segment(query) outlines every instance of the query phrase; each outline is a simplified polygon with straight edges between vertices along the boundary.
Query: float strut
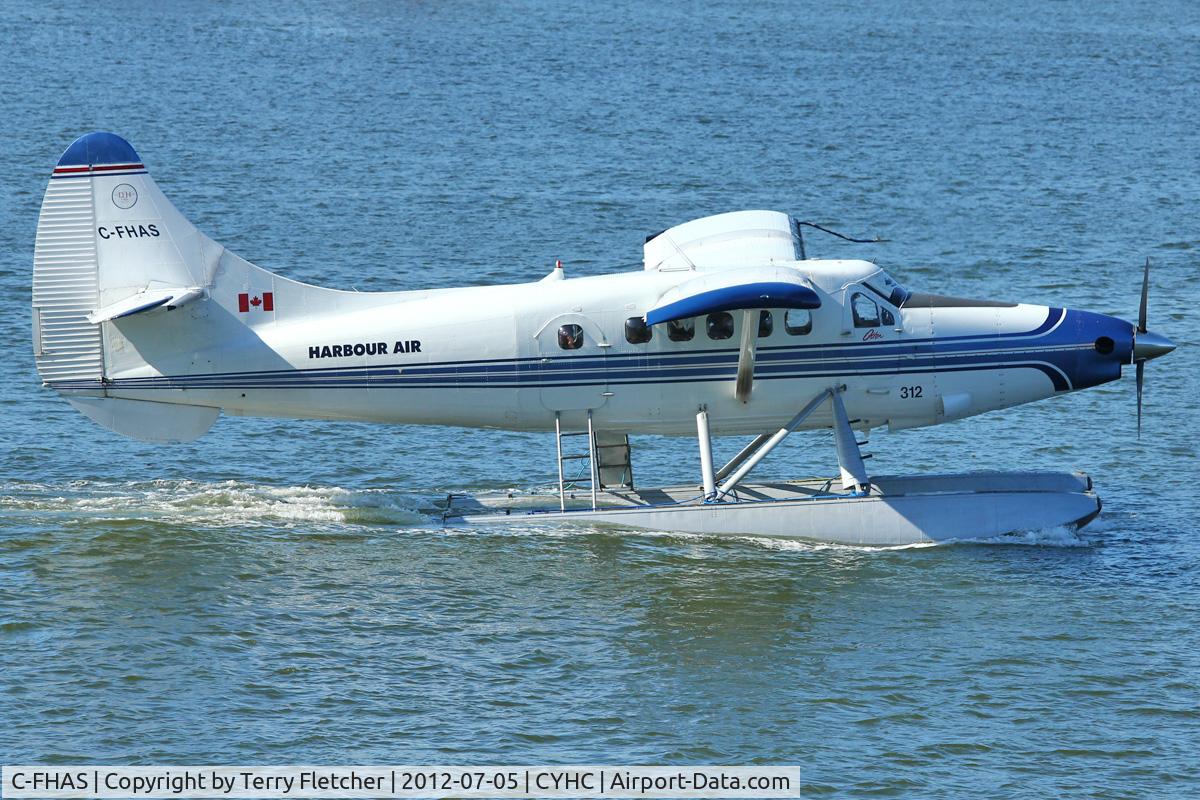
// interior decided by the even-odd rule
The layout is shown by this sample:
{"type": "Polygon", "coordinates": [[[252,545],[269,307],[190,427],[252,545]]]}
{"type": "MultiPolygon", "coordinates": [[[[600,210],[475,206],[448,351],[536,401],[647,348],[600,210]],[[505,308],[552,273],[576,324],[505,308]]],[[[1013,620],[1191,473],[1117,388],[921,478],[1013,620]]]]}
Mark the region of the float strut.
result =
{"type": "Polygon", "coordinates": [[[708,416],[706,406],[701,406],[696,418],[697,426],[697,436],[699,448],[704,496],[705,503],[711,501],[716,498],[716,480],[714,474],[708,416]]]}
{"type": "Polygon", "coordinates": [[[840,394],[846,388],[842,386],[833,393],[831,398],[834,420],[834,430],[843,489],[864,492],[869,490],[870,484],[863,459],[854,433],[851,427],[840,394]]]}
{"type": "Polygon", "coordinates": [[[717,490],[716,500],[723,500],[744,477],[785,438],[792,432],[828,398],[832,395],[832,390],[826,389],[815,397],[791,420],[748,456],[745,461],[717,490]]]}
{"type": "Polygon", "coordinates": [[[597,461],[598,451],[596,445],[595,433],[593,423],[593,414],[590,408],[587,413],[588,438],[590,477],[592,510],[597,510],[598,496],[599,473],[597,461]]]}
{"type": "Polygon", "coordinates": [[[717,472],[715,477],[717,481],[723,480],[736,468],[771,438],[771,434],[760,434],[719,470],[717,472]]]}

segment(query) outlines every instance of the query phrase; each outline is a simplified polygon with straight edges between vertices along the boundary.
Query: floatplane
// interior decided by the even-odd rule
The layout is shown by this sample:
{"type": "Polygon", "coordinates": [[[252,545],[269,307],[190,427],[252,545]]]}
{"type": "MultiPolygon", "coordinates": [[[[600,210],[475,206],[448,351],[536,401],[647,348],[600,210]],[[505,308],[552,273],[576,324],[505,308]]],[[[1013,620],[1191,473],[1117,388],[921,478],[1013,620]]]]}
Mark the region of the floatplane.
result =
{"type": "Polygon", "coordinates": [[[573,522],[691,533],[800,538],[867,545],[908,544],[1088,523],[1101,509],[1090,479],[1082,473],[1004,472],[898,476],[869,475],[859,439],[878,427],[894,430],[941,424],[1118,380],[1127,364],[1136,368],[1139,430],[1145,363],[1174,349],[1170,340],[1147,330],[1147,263],[1137,324],[1101,314],[1044,305],[961,299],[911,291],[871,261],[808,258],[803,232],[822,227],[773,211],[739,211],[693,220],[646,237],[641,271],[567,279],[560,263],[537,281],[513,285],[364,293],[308,286],[252,265],[200,232],[163,195],[132,146],[115,134],[96,132],[72,142],[54,168],[41,208],[35,248],[32,303],[35,359],[42,381],[85,415],[120,434],[156,442],[191,441],[207,431],[220,414],[544,431],[554,435],[558,485],[542,493],[448,498],[446,515],[453,523],[573,522]],[[752,483],[749,475],[793,431],[832,429],[839,475],[828,479],[752,483]],[[699,480],[657,489],[634,485],[630,438],[641,433],[696,437],[699,480]],[[713,436],[753,437],[728,463],[717,467],[712,454],[713,436]]]}

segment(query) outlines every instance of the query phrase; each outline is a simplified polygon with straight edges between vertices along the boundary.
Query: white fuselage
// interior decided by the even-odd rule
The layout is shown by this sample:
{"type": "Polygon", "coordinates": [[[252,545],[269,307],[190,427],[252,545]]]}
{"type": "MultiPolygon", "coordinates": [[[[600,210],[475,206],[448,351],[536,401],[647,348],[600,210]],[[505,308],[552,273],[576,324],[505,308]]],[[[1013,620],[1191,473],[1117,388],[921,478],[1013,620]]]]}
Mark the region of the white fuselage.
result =
{"type": "MultiPolygon", "coordinates": [[[[170,314],[129,319],[110,332],[109,396],[221,407],[226,413],[536,430],[553,429],[556,411],[567,428],[582,426],[589,409],[597,429],[629,433],[693,433],[697,407],[708,406],[714,434],[757,433],[779,426],[820,390],[843,383],[845,407],[858,426],[919,427],[1047,397],[1060,391],[1051,375],[1065,371],[1049,356],[1092,349],[1091,340],[1065,342],[1060,336],[1066,312],[1037,305],[897,307],[862,284],[881,272],[866,261],[809,261],[786,265],[801,272],[822,297],[807,332],[788,332],[783,309],[771,309],[772,332],[757,338],[754,389],[745,403],[735,397],[734,387],[744,315],[734,311],[734,331],[727,339],[711,339],[704,316],[696,319],[691,341],[671,341],[664,325],[655,326],[649,343],[631,344],[625,336],[626,320],[642,316],[668,288],[695,276],[695,271],[647,271],[512,285],[384,294],[333,292],[272,277],[273,311],[239,312],[234,295],[188,306],[170,314]],[[860,291],[892,316],[893,324],[856,325],[848,303],[860,291]],[[563,325],[579,325],[584,338],[578,350],[562,350],[557,337],[563,325]],[[128,348],[137,352],[124,370],[118,354],[128,348]]],[[[806,429],[830,425],[827,411],[806,420],[806,429]]]]}
{"type": "MultiPolygon", "coordinates": [[[[643,271],[565,280],[560,268],[535,283],[392,293],[345,292],[301,284],[250,264],[199,232],[163,195],[127,141],[99,131],[80,138],[67,149],[50,179],[39,220],[33,274],[34,349],[41,378],[92,418],[120,432],[153,440],[187,440],[203,433],[219,413],[540,430],[592,426],[603,433],[692,433],[699,409],[706,409],[713,434],[759,433],[780,427],[816,395],[837,386],[854,426],[926,426],[1116,379],[1133,352],[1133,326],[1111,317],[1042,306],[963,301],[909,293],[869,261],[805,259],[800,222],[777,211],[736,211],[683,223],[646,239],[643,271]]],[[[827,407],[804,421],[809,429],[831,424],[827,407]]]]}

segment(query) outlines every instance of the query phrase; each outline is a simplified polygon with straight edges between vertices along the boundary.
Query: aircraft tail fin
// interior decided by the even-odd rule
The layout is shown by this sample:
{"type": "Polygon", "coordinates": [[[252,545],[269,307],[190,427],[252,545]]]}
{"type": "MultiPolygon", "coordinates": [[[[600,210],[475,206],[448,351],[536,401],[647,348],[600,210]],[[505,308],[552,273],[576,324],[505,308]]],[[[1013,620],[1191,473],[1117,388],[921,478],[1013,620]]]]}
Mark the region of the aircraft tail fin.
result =
{"type": "Polygon", "coordinates": [[[219,274],[241,286],[252,283],[251,272],[270,277],[269,273],[233,256],[198,230],[164,197],[131,144],[113,133],[97,132],[82,136],[66,149],[52,173],[41,207],[35,243],[32,298],[33,340],[37,369],[45,384],[63,393],[89,417],[123,434],[156,441],[196,439],[215,419],[219,409],[186,405],[186,399],[171,397],[169,402],[109,398],[109,379],[114,372],[153,373],[151,333],[143,333],[143,343],[130,344],[110,323],[130,317],[143,318],[160,315],[208,296],[219,274]]]}

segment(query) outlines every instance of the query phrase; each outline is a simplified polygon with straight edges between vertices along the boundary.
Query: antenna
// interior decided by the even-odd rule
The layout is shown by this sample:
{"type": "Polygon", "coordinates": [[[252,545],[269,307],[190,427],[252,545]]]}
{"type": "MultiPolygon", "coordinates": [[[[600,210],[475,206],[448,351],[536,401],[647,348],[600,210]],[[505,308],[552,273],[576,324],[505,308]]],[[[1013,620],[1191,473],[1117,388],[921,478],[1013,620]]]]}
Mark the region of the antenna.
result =
{"type": "Polygon", "coordinates": [[[794,220],[795,229],[801,260],[807,260],[802,230],[804,226],[810,227],[852,243],[882,243],[890,241],[877,236],[872,239],[866,239],[854,238],[843,234],[818,224],[808,221],[794,220]]]}

